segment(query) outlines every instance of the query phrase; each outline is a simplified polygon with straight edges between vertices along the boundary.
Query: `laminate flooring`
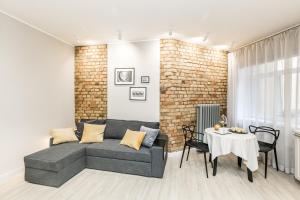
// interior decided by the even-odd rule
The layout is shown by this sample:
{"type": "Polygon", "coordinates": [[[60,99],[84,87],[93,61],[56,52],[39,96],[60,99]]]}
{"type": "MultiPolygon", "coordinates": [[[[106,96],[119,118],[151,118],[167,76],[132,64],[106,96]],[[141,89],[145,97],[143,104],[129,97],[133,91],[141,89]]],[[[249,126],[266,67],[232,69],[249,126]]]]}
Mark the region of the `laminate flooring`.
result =
{"type": "Polygon", "coordinates": [[[294,175],[288,175],[282,172],[278,172],[269,166],[267,179],[264,178],[264,165],[260,162],[259,170],[253,173],[254,183],[249,182],[247,178],[246,166],[243,163],[242,168],[238,168],[236,157],[230,155],[219,158],[217,176],[212,177],[212,169],[209,163],[208,167],[209,173],[209,179],[206,178],[204,165],[203,154],[196,151],[191,150],[189,161],[183,161],[183,165],[181,169],[179,167],[181,152],[170,153],[164,175],[163,179],[145,177],[111,172],[86,169],[71,179],[59,188],[55,188],[31,184],[24,181],[23,173],[16,176],[0,185],[0,199],[5,200],[99,200],[193,200],[222,200],[300,200],[300,183],[294,179],[294,175]]]}

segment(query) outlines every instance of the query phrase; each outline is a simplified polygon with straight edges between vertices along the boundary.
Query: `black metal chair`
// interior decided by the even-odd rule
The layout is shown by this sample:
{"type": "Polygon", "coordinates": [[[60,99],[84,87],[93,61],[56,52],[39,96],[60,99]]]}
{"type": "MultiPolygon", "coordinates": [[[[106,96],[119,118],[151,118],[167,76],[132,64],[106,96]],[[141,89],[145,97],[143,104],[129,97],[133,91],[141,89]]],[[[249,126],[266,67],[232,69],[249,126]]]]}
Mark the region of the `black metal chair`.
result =
{"type": "Polygon", "coordinates": [[[267,143],[262,141],[258,141],[259,147],[260,148],[259,152],[265,153],[265,178],[267,178],[267,168],[268,156],[268,152],[274,150],[274,151],[276,166],[277,171],[279,170],[278,168],[278,164],[276,148],[276,144],[280,134],[280,130],[276,130],[270,127],[262,126],[257,127],[252,125],[249,126],[249,131],[254,134],[261,133],[265,134],[270,134],[272,135],[274,139],[273,143],[267,143]]]}
{"type": "MultiPolygon", "coordinates": [[[[203,152],[204,154],[205,167],[206,171],[207,179],[208,177],[207,162],[206,155],[209,151],[209,148],[207,144],[203,143],[203,141],[201,135],[205,135],[203,133],[199,133],[195,131],[195,126],[193,125],[184,125],[183,124],[182,129],[184,136],[185,141],[183,150],[180,164],[180,168],[181,168],[184,155],[186,147],[188,147],[188,152],[187,156],[186,161],[188,161],[189,154],[190,152],[190,148],[196,148],[199,152],[203,152]],[[198,135],[197,136],[197,137],[194,136],[198,135]]],[[[209,160],[211,163],[211,157],[210,155],[209,160]]]]}

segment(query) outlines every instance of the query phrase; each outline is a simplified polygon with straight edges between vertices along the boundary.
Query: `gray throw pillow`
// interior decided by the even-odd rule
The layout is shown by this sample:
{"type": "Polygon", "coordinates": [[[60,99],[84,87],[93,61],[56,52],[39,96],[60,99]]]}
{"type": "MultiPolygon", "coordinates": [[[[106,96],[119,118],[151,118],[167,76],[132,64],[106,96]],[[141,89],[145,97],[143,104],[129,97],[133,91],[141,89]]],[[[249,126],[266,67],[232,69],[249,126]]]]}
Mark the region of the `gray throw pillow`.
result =
{"type": "Polygon", "coordinates": [[[146,132],[146,134],[143,140],[142,145],[147,147],[151,147],[153,144],[156,138],[159,133],[159,130],[161,129],[154,129],[143,126],[141,126],[140,131],[145,132],[146,132]]]}

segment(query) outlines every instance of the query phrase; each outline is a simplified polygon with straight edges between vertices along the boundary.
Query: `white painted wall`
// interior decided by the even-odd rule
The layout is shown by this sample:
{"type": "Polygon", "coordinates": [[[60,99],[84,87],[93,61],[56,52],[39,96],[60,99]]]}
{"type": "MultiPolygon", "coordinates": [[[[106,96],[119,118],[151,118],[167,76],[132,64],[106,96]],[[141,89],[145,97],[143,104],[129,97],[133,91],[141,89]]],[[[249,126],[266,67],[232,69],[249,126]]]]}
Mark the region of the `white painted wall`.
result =
{"type": "Polygon", "coordinates": [[[108,118],[133,120],[152,121],[159,121],[160,111],[159,113],[160,99],[160,45],[158,40],[151,41],[130,43],[125,42],[114,44],[109,44],[108,47],[108,118]],[[135,68],[135,83],[134,87],[147,87],[147,101],[135,101],[129,100],[129,86],[124,86],[114,85],[114,68],[135,68]],[[141,75],[150,76],[150,84],[141,84],[141,75]]]}
{"type": "Polygon", "coordinates": [[[24,167],[23,160],[24,156],[44,148],[48,146],[49,134],[49,129],[55,127],[73,127],[74,123],[74,48],[65,44],[0,13],[0,160],[0,181],[20,170],[24,167]]]}

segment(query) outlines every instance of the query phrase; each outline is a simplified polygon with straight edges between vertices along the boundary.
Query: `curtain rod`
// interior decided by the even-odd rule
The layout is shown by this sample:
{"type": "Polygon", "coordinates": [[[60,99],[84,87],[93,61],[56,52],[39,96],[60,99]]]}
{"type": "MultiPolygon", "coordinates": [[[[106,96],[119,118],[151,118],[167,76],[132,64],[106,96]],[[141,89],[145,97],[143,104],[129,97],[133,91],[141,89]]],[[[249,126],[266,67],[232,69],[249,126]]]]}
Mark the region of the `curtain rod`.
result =
{"type": "Polygon", "coordinates": [[[282,33],[290,30],[293,29],[300,27],[300,23],[299,23],[295,25],[284,29],[278,32],[272,34],[268,36],[260,38],[260,39],[254,41],[243,45],[239,47],[229,51],[232,52],[240,49],[251,45],[267,39],[273,37],[282,33]]]}

